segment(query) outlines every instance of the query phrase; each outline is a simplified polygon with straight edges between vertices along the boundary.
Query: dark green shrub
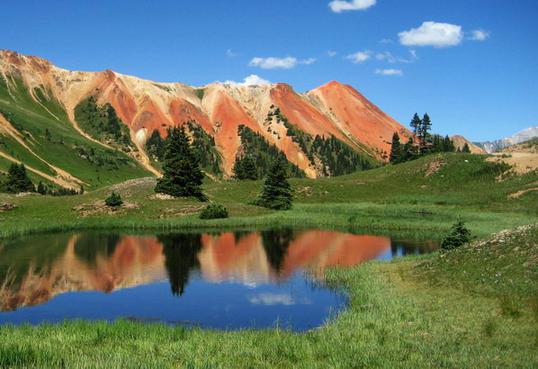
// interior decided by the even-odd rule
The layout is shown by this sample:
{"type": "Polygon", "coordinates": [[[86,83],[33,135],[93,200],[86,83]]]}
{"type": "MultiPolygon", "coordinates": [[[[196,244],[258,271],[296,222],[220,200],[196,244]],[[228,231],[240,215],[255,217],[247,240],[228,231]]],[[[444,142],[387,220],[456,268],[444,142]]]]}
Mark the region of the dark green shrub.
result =
{"type": "Polygon", "coordinates": [[[218,204],[210,204],[202,210],[199,216],[200,219],[218,219],[227,218],[228,216],[228,212],[226,208],[222,205],[218,204]]]}
{"type": "Polygon", "coordinates": [[[459,247],[467,243],[471,240],[471,233],[466,227],[462,220],[458,220],[451,228],[450,232],[448,233],[442,241],[441,246],[442,250],[451,250],[459,247]]]}
{"type": "Polygon", "coordinates": [[[112,192],[112,194],[108,197],[105,200],[105,204],[110,207],[118,207],[122,205],[123,203],[123,201],[120,195],[114,192],[112,192]]]}
{"type": "Polygon", "coordinates": [[[4,183],[0,183],[0,192],[14,193],[27,192],[35,192],[35,187],[30,179],[27,174],[24,164],[15,164],[15,163],[10,166],[8,173],[7,179],[4,183]]]}

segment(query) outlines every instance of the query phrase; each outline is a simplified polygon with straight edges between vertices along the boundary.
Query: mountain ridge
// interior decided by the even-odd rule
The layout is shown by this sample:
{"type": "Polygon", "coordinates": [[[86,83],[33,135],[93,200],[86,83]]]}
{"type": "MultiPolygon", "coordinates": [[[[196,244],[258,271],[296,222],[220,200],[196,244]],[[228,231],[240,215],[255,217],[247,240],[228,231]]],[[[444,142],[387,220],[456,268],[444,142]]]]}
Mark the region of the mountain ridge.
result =
{"type": "MultiPolygon", "coordinates": [[[[241,124],[246,126],[283,151],[290,162],[298,166],[309,177],[315,178],[323,175],[319,167],[313,164],[299,145],[287,134],[289,129],[267,117],[271,107],[277,107],[292,125],[308,135],[328,137],[333,136],[358,152],[380,162],[385,161],[390,148],[390,142],[393,132],[398,132],[404,141],[412,135],[407,129],[390,117],[351,86],[335,81],[331,81],[304,94],[298,93],[288,84],[282,83],[249,86],[217,82],[198,87],[176,82],[156,82],[107,70],[95,72],[70,71],[56,66],[46,59],[21,54],[3,49],[0,53],[0,72],[8,90],[13,89],[19,78],[36,104],[44,105],[36,95],[37,91],[56,101],[64,109],[69,121],[80,134],[88,136],[75,119],[74,109],[86,98],[94,95],[98,105],[110,104],[114,108],[122,122],[129,127],[131,139],[135,147],[128,153],[148,171],[156,175],[158,171],[146,153],[144,144],[155,129],[164,136],[168,127],[183,124],[188,121],[196,121],[215,141],[216,148],[222,157],[222,169],[225,176],[229,177],[241,146],[238,129],[241,124]]],[[[100,141],[90,137],[86,137],[91,140],[100,141]]]]}

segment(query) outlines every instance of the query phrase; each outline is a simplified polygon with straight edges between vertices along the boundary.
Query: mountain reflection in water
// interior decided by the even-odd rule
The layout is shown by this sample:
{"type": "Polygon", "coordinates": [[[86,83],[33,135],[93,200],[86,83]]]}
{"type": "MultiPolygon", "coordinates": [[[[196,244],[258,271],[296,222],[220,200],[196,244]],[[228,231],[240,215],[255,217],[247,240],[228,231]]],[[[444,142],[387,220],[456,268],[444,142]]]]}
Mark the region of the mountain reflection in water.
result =
{"type": "Polygon", "coordinates": [[[325,268],[335,266],[349,267],[374,258],[389,258],[395,255],[421,252],[419,248],[381,236],[356,235],[322,230],[294,231],[285,229],[256,232],[230,232],[218,234],[195,234],[177,233],[148,236],[87,233],[58,235],[52,234],[25,238],[4,243],[0,248],[0,311],[14,310],[21,307],[41,304],[62,293],[74,291],[96,291],[107,292],[168,280],[173,294],[180,296],[184,294],[193,275],[197,275],[206,282],[214,283],[231,282],[249,285],[283,282],[301,270],[307,270],[315,280],[322,282],[325,268]]]}

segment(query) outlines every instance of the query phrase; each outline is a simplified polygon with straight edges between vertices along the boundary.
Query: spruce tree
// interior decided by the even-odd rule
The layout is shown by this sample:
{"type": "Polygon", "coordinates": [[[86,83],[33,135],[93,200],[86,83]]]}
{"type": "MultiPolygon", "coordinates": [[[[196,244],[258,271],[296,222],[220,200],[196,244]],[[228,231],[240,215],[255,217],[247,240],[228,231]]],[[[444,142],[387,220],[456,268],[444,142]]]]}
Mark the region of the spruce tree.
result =
{"type": "Polygon", "coordinates": [[[46,185],[43,182],[39,181],[37,188],[37,192],[42,195],[46,195],[48,190],[46,185]]]}
{"type": "Polygon", "coordinates": [[[453,142],[447,134],[444,139],[444,147],[446,152],[453,152],[455,151],[455,147],[453,142]]]}
{"type": "Polygon", "coordinates": [[[465,143],[461,151],[463,153],[471,153],[470,147],[469,147],[468,143],[465,143]]]}
{"type": "Polygon", "coordinates": [[[204,176],[200,168],[199,161],[192,148],[184,127],[175,127],[168,130],[168,136],[164,156],[163,170],[164,172],[163,177],[158,180],[154,192],[166,194],[176,197],[195,197],[202,201],[208,200],[201,189],[204,176]]]}
{"type": "Polygon", "coordinates": [[[390,162],[394,164],[400,163],[402,160],[402,147],[401,145],[399,136],[397,132],[393,133],[391,149],[390,158],[390,162]]]}
{"type": "Polygon", "coordinates": [[[17,164],[13,163],[10,167],[8,173],[8,177],[5,183],[2,184],[2,190],[9,193],[32,192],[36,191],[34,185],[28,176],[24,164],[17,164]]]}
{"type": "Polygon", "coordinates": [[[264,184],[262,191],[259,197],[255,202],[257,205],[276,210],[286,210],[291,208],[293,196],[291,187],[287,179],[287,167],[285,162],[281,159],[277,159],[269,172],[264,184]]]}
{"type": "Polygon", "coordinates": [[[413,133],[417,136],[419,135],[419,131],[422,125],[422,121],[418,115],[419,114],[415,113],[410,124],[411,128],[413,129],[413,133]]]}
{"type": "Polygon", "coordinates": [[[402,156],[402,161],[408,161],[416,159],[418,156],[418,152],[417,147],[414,142],[413,138],[411,137],[405,145],[404,144],[402,156]]]}
{"type": "Polygon", "coordinates": [[[418,131],[419,145],[421,154],[423,154],[427,152],[429,147],[429,141],[431,126],[432,125],[431,120],[428,114],[426,113],[425,113],[422,120],[418,131]]]}
{"type": "Polygon", "coordinates": [[[235,178],[239,180],[254,180],[258,179],[257,169],[254,160],[251,156],[246,156],[236,160],[233,170],[235,178]]]}

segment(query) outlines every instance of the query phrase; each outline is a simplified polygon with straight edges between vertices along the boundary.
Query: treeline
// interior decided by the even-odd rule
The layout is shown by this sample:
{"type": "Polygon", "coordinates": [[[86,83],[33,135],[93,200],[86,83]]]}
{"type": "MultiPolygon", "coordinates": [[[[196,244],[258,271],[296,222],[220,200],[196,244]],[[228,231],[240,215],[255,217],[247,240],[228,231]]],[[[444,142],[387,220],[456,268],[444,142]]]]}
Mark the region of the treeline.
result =
{"type": "Polygon", "coordinates": [[[109,142],[113,142],[119,144],[124,151],[130,151],[133,146],[130,136],[129,128],[125,125],[117,115],[115,110],[108,102],[102,106],[98,106],[95,96],[90,96],[79,103],[75,109],[75,118],[82,129],[93,137],[102,141],[109,142]]]}
{"type": "Polygon", "coordinates": [[[74,189],[59,187],[52,187],[47,185],[40,181],[36,187],[28,176],[27,171],[24,164],[15,164],[15,163],[10,166],[6,179],[0,183],[0,192],[10,193],[15,194],[25,192],[36,192],[42,195],[62,196],[66,196],[82,194],[84,193],[84,189],[81,185],[78,191],[74,189]]]}
{"type": "Polygon", "coordinates": [[[269,143],[264,137],[244,125],[238,126],[238,132],[241,142],[241,149],[236,159],[233,169],[235,178],[240,179],[260,179],[266,176],[275,161],[279,160],[284,161],[287,165],[290,176],[301,178],[305,176],[304,172],[297,166],[288,161],[284,153],[274,145],[269,143]]]}
{"type": "MultiPolygon", "coordinates": [[[[206,133],[200,125],[194,121],[188,121],[186,125],[191,136],[191,143],[193,150],[199,161],[200,166],[206,171],[218,175],[222,175],[222,159],[219,152],[217,151],[215,142],[213,137],[206,133]]],[[[146,143],[146,151],[151,158],[156,161],[162,162],[165,154],[165,149],[169,135],[169,133],[166,138],[163,138],[158,130],[154,130],[146,143]]]]}
{"type": "Polygon", "coordinates": [[[391,145],[390,162],[395,164],[417,159],[422,156],[432,153],[447,152],[465,152],[469,153],[470,149],[467,143],[460,149],[456,150],[454,142],[450,139],[448,135],[444,137],[438,134],[431,134],[430,132],[432,125],[431,119],[427,113],[421,119],[416,112],[411,121],[410,125],[413,131],[414,136],[416,140],[411,136],[405,144],[401,144],[400,137],[396,131],[393,135],[391,145]]]}
{"type": "Polygon", "coordinates": [[[290,122],[282,113],[279,108],[272,105],[268,114],[266,121],[270,121],[274,116],[278,124],[279,123],[283,124],[287,130],[287,134],[301,149],[313,166],[317,166],[320,162],[323,175],[328,176],[337,176],[351,173],[357,171],[369,169],[373,168],[373,163],[370,158],[359,154],[348,145],[331,135],[327,138],[323,136],[316,135],[315,137],[302,131],[290,122]]]}

